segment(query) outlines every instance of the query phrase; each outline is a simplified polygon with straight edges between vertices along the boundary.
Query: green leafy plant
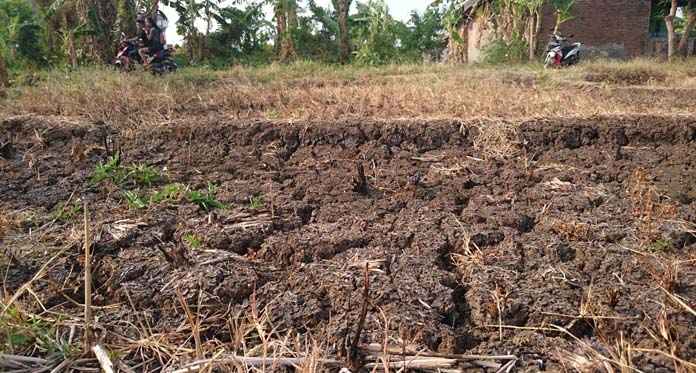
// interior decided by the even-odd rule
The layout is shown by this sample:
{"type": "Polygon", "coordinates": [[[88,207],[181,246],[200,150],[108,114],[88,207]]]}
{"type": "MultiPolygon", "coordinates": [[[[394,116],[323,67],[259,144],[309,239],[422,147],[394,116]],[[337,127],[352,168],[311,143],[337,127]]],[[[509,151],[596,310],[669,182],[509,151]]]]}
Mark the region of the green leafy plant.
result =
{"type": "Polygon", "coordinates": [[[140,198],[136,192],[128,191],[124,191],[123,194],[129,206],[134,209],[140,210],[146,207],[151,198],[147,194],[140,198]]]}
{"type": "Polygon", "coordinates": [[[6,353],[12,351],[15,353],[22,351],[27,351],[37,347],[47,352],[47,356],[61,356],[65,357],[79,355],[79,345],[73,345],[57,336],[61,333],[56,333],[56,329],[60,320],[54,317],[47,319],[27,312],[18,308],[11,308],[0,314],[0,331],[5,338],[0,339],[0,352],[6,353]]]}
{"type": "Polygon", "coordinates": [[[251,196],[250,198],[249,196],[250,207],[253,209],[258,209],[266,207],[261,203],[261,196],[251,196]]]}
{"type": "Polygon", "coordinates": [[[109,156],[106,163],[99,162],[92,174],[91,183],[95,185],[105,181],[110,180],[117,185],[121,185],[128,182],[132,182],[135,186],[143,188],[152,188],[155,184],[161,180],[161,176],[155,171],[155,166],[145,163],[135,164],[125,167],[121,165],[121,155],[117,150],[113,156],[109,156]]]}
{"type": "Polygon", "coordinates": [[[230,206],[215,199],[215,194],[217,190],[217,186],[209,182],[207,190],[197,190],[191,189],[187,187],[185,191],[187,202],[196,204],[203,210],[208,212],[214,208],[226,209],[230,206]]]}
{"type": "Polygon", "coordinates": [[[670,245],[670,241],[667,239],[662,237],[652,242],[648,248],[649,253],[655,253],[663,251],[670,245]]]}
{"type": "Polygon", "coordinates": [[[137,186],[150,188],[154,186],[155,183],[159,182],[161,178],[156,172],[153,165],[149,165],[145,163],[142,163],[137,165],[131,165],[127,175],[127,179],[132,180],[137,186]]]}
{"type": "Polygon", "coordinates": [[[182,193],[187,187],[180,183],[173,183],[167,185],[162,189],[151,196],[150,201],[154,203],[162,201],[174,201],[180,199],[182,195],[182,193]]]}
{"type": "Polygon", "coordinates": [[[195,248],[199,248],[202,247],[202,238],[197,235],[193,234],[187,234],[184,238],[185,241],[195,248]]]}
{"type": "Polygon", "coordinates": [[[108,157],[107,162],[102,164],[101,159],[92,174],[91,183],[95,185],[108,180],[112,180],[116,184],[122,184],[128,175],[121,166],[120,152],[116,151],[112,156],[108,157]]]}
{"type": "Polygon", "coordinates": [[[51,217],[56,220],[63,222],[65,222],[71,218],[77,215],[82,208],[78,206],[68,206],[62,202],[59,202],[56,206],[54,211],[51,213],[51,217]]]}

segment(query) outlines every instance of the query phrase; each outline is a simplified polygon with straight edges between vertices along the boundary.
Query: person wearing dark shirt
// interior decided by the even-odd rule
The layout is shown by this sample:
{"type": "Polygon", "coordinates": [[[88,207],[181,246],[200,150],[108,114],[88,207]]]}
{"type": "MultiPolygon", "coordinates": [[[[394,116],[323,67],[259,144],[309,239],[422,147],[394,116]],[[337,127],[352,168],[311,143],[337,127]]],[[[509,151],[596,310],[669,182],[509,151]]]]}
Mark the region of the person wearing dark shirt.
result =
{"type": "Polygon", "coordinates": [[[147,58],[147,54],[153,54],[162,50],[163,50],[163,46],[161,42],[161,31],[151,16],[147,16],[145,23],[145,31],[147,36],[146,41],[147,47],[139,49],[139,54],[142,59],[144,66],[146,67],[150,64],[147,58]]]}
{"type": "Polygon", "coordinates": [[[145,21],[138,19],[136,22],[138,30],[140,31],[138,37],[127,39],[126,41],[137,44],[135,49],[131,50],[128,54],[128,58],[133,62],[137,61],[139,56],[138,47],[143,46],[139,43],[144,43],[147,39],[147,35],[145,31],[145,21]]]}

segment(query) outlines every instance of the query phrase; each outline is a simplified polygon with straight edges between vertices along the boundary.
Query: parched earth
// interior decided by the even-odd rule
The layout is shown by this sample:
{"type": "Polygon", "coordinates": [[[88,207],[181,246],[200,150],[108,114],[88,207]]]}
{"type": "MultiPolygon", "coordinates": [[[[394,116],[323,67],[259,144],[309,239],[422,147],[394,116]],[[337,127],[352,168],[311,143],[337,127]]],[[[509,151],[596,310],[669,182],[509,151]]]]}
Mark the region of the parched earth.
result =
{"type": "MultiPolygon", "coordinates": [[[[696,157],[696,119],[689,117],[607,117],[509,122],[487,119],[461,122],[441,121],[298,123],[231,120],[214,116],[175,122],[159,128],[121,129],[79,120],[30,116],[9,118],[0,122],[0,145],[11,143],[0,157],[0,211],[10,223],[3,240],[26,268],[2,258],[2,268],[9,268],[5,286],[11,295],[57,252],[44,276],[30,284],[43,306],[81,316],[82,282],[82,210],[62,221],[51,216],[60,203],[78,207],[89,204],[94,257],[93,300],[101,339],[114,345],[142,338],[143,320],[152,335],[167,335],[172,345],[194,349],[180,297],[202,318],[202,343],[211,351],[240,342],[235,320],[261,320],[277,335],[300,335],[287,345],[302,348],[305,335],[316,341],[323,356],[342,359],[358,325],[364,297],[366,263],[369,268],[369,302],[361,343],[384,343],[386,330],[389,345],[411,344],[444,354],[516,355],[515,372],[621,370],[621,364],[646,372],[690,371],[696,361],[696,157]],[[138,190],[133,183],[91,183],[94,168],[113,149],[121,149],[121,166],[150,163],[163,178],[152,187],[138,190]],[[128,206],[122,191],[129,190],[143,196],[177,182],[202,191],[216,184],[215,199],[231,206],[206,211],[182,198],[150,203],[139,211],[128,206]]],[[[139,370],[163,365],[150,350],[131,348],[120,357],[131,365],[145,361],[139,370]]],[[[246,331],[246,353],[252,354],[261,342],[257,331],[246,331]]],[[[196,358],[190,349],[168,367],[196,358]]],[[[19,299],[39,310],[38,302],[25,292],[19,299]]]]}

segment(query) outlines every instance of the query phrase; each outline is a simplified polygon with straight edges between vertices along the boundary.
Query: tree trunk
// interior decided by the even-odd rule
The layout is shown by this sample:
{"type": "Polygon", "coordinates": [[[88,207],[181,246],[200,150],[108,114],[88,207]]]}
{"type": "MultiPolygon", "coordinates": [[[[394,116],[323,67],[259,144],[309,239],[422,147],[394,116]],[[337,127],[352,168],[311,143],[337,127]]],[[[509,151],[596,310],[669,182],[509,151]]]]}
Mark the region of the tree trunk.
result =
{"type": "Polygon", "coordinates": [[[352,0],[337,0],[338,7],[337,11],[338,15],[339,33],[339,48],[340,58],[342,63],[348,63],[350,58],[349,35],[349,28],[348,24],[349,14],[349,10],[352,0]]]}
{"type": "Polygon", "coordinates": [[[276,38],[274,48],[276,56],[280,56],[284,37],[287,29],[286,2],[288,0],[278,0],[275,11],[276,19],[276,38]]]}
{"type": "Polygon", "coordinates": [[[4,50],[4,46],[0,45],[0,86],[5,87],[9,87],[9,74],[7,69],[5,53],[4,50]]]}
{"type": "Polygon", "coordinates": [[[72,67],[75,68],[77,67],[77,60],[76,56],[73,31],[69,27],[69,25],[66,12],[64,12],[62,16],[62,25],[64,32],[63,38],[65,38],[66,47],[67,51],[67,56],[69,60],[72,67]]]}
{"type": "Polygon", "coordinates": [[[293,61],[297,59],[297,55],[294,43],[294,34],[297,27],[297,4],[296,0],[285,0],[287,19],[287,27],[281,42],[281,60],[288,62],[293,61]]]}
{"type": "Polygon", "coordinates": [[[671,6],[669,14],[665,17],[665,21],[668,33],[668,60],[671,61],[673,60],[675,52],[675,41],[676,39],[675,34],[674,21],[678,7],[678,0],[671,0],[671,6]]]}
{"type": "Polygon", "coordinates": [[[199,62],[205,60],[205,51],[206,37],[203,33],[199,33],[199,43],[198,48],[199,54],[198,59],[199,57],[199,62]]]}
{"type": "Polygon", "coordinates": [[[690,0],[686,9],[687,15],[687,24],[684,33],[681,38],[677,47],[676,53],[685,57],[688,55],[688,49],[687,44],[691,36],[691,32],[696,24],[696,0],[690,0]]]}

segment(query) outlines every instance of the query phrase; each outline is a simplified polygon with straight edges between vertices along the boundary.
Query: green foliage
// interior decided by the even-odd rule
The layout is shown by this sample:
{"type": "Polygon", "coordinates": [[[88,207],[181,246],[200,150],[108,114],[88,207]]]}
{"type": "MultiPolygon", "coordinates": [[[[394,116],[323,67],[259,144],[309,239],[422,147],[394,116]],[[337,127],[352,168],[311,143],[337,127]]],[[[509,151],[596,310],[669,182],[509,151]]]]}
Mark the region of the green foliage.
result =
{"type": "Polygon", "coordinates": [[[128,191],[124,191],[123,194],[129,206],[130,207],[136,210],[140,210],[145,208],[150,200],[150,196],[146,194],[142,197],[138,196],[137,192],[128,191]]]}
{"type": "Polygon", "coordinates": [[[125,181],[127,176],[125,171],[120,164],[120,152],[116,151],[113,155],[108,157],[106,163],[104,163],[100,160],[98,164],[93,171],[92,176],[91,183],[95,185],[105,181],[110,180],[119,185],[125,181]]]}
{"type": "Polygon", "coordinates": [[[648,246],[648,251],[651,253],[655,253],[663,251],[670,246],[670,242],[668,239],[661,237],[651,243],[649,247],[648,246]]]}
{"type": "Polygon", "coordinates": [[[208,184],[208,188],[203,190],[193,189],[180,183],[173,183],[167,185],[160,190],[150,195],[146,194],[140,197],[137,191],[124,191],[123,195],[128,206],[136,210],[140,210],[145,208],[150,204],[161,202],[175,202],[184,199],[188,202],[196,205],[203,210],[208,212],[215,208],[227,209],[231,206],[221,202],[214,197],[218,187],[211,183],[208,184]]]}
{"type": "Polygon", "coordinates": [[[361,2],[357,2],[357,13],[353,18],[353,42],[359,46],[359,50],[355,52],[354,59],[358,64],[365,65],[377,65],[387,63],[393,60],[397,55],[397,36],[393,29],[398,21],[393,20],[390,14],[385,0],[369,0],[365,3],[361,2]]]}
{"type": "Polygon", "coordinates": [[[56,206],[54,211],[51,213],[51,217],[56,220],[63,222],[65,222],[71,218],[77,215],[81,208],[80,206],[66,206],[63,202],[59,202],[56,206]]]}
{"type": "Polygon", "coordinates": [[[207,46],[207,54],[213,58],[225,58],[244,59],[254,55],[258,55],[264,53],[264,45],[269,41],[272,31],[272,24],[266,20],[262,8],[260,4],[251,4],[245,9],[239,9],[235,7],[229,7],[221,8],[215,19],[219,25],[219,29],[210,34],[207,46]]]}
{"type": "Polygon", "coordinates": [[[484,58],[482,62],[490,64],[511,63],[518,63],[527,60],[528,44],[526,40],[520,37],[516,37],[507,43],[501,39],[496,39],[486,44],[483,49],[484,58]]]}
{"type": "Polygon", "coordinates": [[[214,208],[226,209],[230,206],[215,199],[215,194],[217,190],[217,185],[208,182],[208,190],[195,190],[188,187],[185,188],[186,198],[188,202],[198,205],[204,211],[208,212],[214,208]]]}
{"type": "Polygon", "coordinates": [[[32,348],[38,348],[46,352],[47,357],[71,357],[80,354],[80,348],[79,344],[72,345],[66,340],[61,339],[56,331],[57,325],[61,320],[57,318],[45,319],[16,308],[10,308],[0,314],[0,352],[5,353],[13,352],[18,353],[29,352],[32,348]]]}
{"type": "Polygon", "coordinates": [[[44,64],[45,60],[44,56],[46,47],[44,30],[41,24],[36,20],[30,2],[22,0],[4,0],[0,2],[0,46],[3,50],[9,70],[22,67],[26,64],[39,65],[44,64]]]}
{"type": "Polygon", "coordinates": [[[175,201],[181,198],[183,192],[186,188],[183,184],[179,183],[173,183],[167,185],[162,189],[151,196],[150,201],[154,203],[162,201],[175,201]]]}
{"type": "Polygon", "coordinates": [[[135,0],[118,0],[117,15],[117,19],[116,23],[119,31],[125,34],[127,38],[134,37],[137,32],[136,23],[135,23],[137,16],[135,0]]]}
{"type": "Polygon", "coordinates": [[[153,165],[149,165],[145,163],[133,164],[127,168],[121,165],[120,153],[116,151],[113,156],[108,157],[106,163],[100,161],[93,171],[91,182],[94,185],[110,180],[117,185],[121,185],[128,182],[132,182],[136,187],[147,188],[152,187],[161,180],[161,176],[157,174],[153,165]]]}
{"type": "Polygon", "coordinates": [[[126,179],[133,181],[139,187],[144,187],[149,188],[153,187],[155,183],[159,182],[161,178],[156,172],[153,165],[149,165],[145,163],[141,163],[137,165],[130,165],[127,175],[126,179]]]}
{"type": "Polygon", "coordinates": [[[193,234],[187,234],[184,238],[185,241],[189,243],[192,247],[197,248],[201,248],[203,243],[202,238],[197,235],[193,234]]]}
{"type": "Polygon", "coordinates": [[[400,30],[398,36],[401,42],[401,49],[405,60],[412,61],[417,61],[421,60],[425,57],[434,61],[439,59],[446,46],[444,38],[444,32],[443,23],[444,11],[436,7],[429,7],[422,15],[414,10],[411,14],[408,26],[400,30]]]}
{"type": "Polygon", "coordinates": [[[249,196],[250,207],[253,209],[260,209],[265,207],[261,202],[261,196],[251,196],[250,198],[249,196]]]}

